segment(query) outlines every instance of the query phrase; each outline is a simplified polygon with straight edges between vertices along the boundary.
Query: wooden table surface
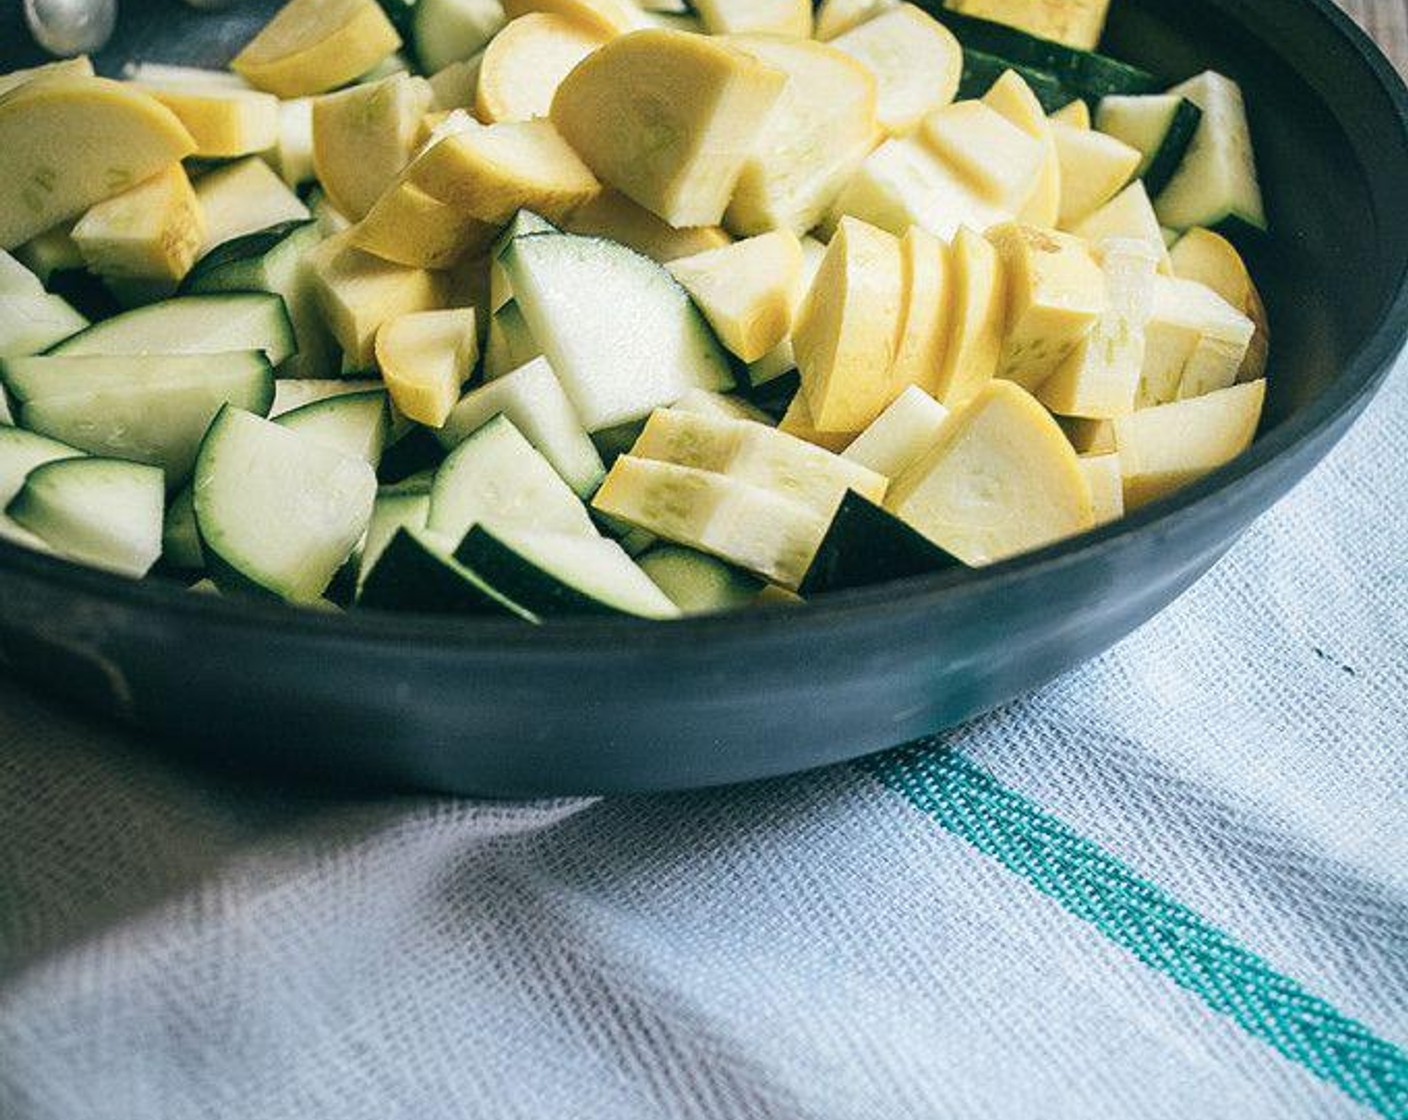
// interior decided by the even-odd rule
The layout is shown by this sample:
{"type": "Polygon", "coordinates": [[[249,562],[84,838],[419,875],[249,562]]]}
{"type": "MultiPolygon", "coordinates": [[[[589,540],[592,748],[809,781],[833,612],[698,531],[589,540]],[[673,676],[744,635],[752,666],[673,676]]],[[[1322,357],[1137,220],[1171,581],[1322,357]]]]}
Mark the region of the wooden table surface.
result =
{"type": "Polygon", "coordinates": [[[1342,6],[1361,23],[1380,44],[1404,74],[1408,74],[1408,0],[1339,0],[1342,6]]]}

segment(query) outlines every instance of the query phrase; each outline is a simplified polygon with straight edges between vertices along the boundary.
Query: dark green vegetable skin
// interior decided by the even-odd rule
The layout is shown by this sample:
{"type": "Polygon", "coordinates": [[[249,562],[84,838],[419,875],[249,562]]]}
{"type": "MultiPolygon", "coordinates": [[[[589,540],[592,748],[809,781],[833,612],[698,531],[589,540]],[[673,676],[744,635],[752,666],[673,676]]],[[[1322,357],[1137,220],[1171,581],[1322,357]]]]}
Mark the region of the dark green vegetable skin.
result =
{"type": "Polygon", "coordinates": [[[498,615],[534,622],[539,620],[528,611],[516,608],[446,560],[427,549],[410,533],[401,528],[394,536],[366,580],[359,601],[360,607],[388,611],[424,614],[498,615]]]}
{"type": "Polygon", "coordinates": [[[456,560],[473,571],[498,593],[542,617],[565,615],[622,615],[626,612],[577,590],[522,556],[481,525],[475,524],[469,529],[455,553],[456,560]]]}
{"type": "Polygon", "coordinates": [[[1143,177],[1150,196],[1155,197],[1164,190],[1180,166],[1202,119],[1203,114],[1201,108],[1185,97],[1180,103],[1161,144],[1143,177]]]}
{"type": "Polygon", "coordinates": [[[799,589],[802,598],[930,574],[963,566],[959,560],[883,509],[854,492],[847,492],[799,589]]]}

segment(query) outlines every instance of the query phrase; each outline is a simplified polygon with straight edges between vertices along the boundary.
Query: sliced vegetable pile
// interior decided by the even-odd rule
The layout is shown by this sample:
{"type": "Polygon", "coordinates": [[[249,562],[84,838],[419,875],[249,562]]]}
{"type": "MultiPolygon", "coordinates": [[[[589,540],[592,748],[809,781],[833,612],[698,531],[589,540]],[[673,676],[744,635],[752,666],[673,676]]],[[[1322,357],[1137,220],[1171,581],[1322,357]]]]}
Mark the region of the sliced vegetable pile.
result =
{"type": "Polygon", "coordinates": [[[953,0],[936,12],[886,0],[648,0],[292,0],[220,73],[143,61],[108,81],[81,58],[0,77],[0,368],[10,422],[0,429],[0,533],[30,546],[111,571],[314,605],[498,615],[534,622],[569,613],[676,618],[1003,560],[1102,525],[1212,472],[1249,447],[1262,414],[1269,333],[1261,298],[1235,245],[1266,234],[1241,90],[1213,71],[1166,90],[1146,71],[1097,53],[1109,0],[953,0]]]}

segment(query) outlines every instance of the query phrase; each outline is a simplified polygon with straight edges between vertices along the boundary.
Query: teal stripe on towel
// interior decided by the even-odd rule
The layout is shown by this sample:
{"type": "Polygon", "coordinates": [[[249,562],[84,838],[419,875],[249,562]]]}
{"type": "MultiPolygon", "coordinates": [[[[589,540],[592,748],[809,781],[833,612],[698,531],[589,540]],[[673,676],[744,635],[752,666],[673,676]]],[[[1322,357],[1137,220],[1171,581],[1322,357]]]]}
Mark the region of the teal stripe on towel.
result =
{"type": "Polygon", "coordinates": [[[1365,1105],[1394,1120],[1408,1119],[1408,1054],[1335,1009],[1120,861],[957,753],[923,741],[862,763],[861,767],[914,806],[1060,903],[1066,910],[1098,927],[1106,936],[1252,1034],[1365,1105]]]}

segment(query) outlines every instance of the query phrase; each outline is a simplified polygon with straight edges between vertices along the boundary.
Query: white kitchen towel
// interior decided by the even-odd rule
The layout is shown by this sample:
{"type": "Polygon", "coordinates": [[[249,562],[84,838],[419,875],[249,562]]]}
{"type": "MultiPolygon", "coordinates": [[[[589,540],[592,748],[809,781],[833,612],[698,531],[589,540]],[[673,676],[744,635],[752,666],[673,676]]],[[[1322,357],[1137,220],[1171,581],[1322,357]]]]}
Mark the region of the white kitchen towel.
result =
{"type": "Polygon", "coordinates": [[[1401,369],[1345,444],[1178,604],[1099,660],[970,727],[870,762],[749,788],[516,807],[433,798],[351,802],[171,769],[116,734],[8,689],[0,714],[0,1116],[7,1120],[344,1120],[734,1118],[868,1120],[1408,1116],[1408,370],[1401,369]]]}

